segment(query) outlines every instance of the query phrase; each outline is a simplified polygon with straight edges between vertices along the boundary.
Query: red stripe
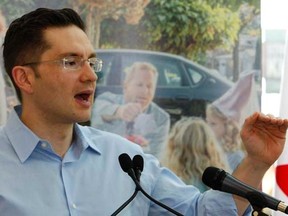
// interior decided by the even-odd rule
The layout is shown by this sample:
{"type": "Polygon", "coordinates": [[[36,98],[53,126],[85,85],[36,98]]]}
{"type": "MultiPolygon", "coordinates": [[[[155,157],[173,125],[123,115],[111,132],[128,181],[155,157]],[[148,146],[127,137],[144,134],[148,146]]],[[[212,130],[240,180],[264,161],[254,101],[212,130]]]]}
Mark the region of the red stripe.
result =
{"type": "Polygon", "coordinates": [[[278,165],[276,168],[276,181],[278,185],[287,197],[288,195],[288,165],[278,165]]]}

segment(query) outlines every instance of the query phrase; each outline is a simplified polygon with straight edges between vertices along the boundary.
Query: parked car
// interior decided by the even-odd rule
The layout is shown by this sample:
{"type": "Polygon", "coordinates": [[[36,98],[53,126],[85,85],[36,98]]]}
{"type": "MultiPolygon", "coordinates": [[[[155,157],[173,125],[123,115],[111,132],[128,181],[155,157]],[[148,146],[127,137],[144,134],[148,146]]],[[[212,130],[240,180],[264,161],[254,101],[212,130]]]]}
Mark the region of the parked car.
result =
{"type": "Polygon", "coordinates": [[[104,92],[109,91],[115,93],[122,93],[122,84],[125,68],[132,65],[136,61],[152,63],[157,68],[159,75],[154,100],[154,102],[167,111],[175,121],[182,115],[204,116],[206,103],[213,101],[218,98],[228,90],[233,84],[216,71],[212,71],[209,69],[199,65],[183,57],[176,55],[160,52],[139,50],[117,49],[98,49],[96,51],[97,57],[103,60],[103,77],[99,80],[96,91],[96,96],[104,92]]]}

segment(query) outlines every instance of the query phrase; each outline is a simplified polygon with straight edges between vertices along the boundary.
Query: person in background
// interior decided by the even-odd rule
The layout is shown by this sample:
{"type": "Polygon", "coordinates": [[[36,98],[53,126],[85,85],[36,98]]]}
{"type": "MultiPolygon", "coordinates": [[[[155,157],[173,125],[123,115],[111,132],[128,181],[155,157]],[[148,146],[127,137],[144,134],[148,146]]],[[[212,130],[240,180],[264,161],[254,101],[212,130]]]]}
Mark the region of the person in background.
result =
{"type": "MultiPolygon", "coordinates": [[[[249,202],[245,199],[222,192],[211,190],[201,193],[196,187],[186,184],[168,169],[160,166],[158,160],[150,154],[145,154],[141,147],[118,135],[78,124],[90,120],[98,72],[101,71],[102,61],[96,57],[95,50],[87,36],[84,24],[79,15],[72,9],[55,9],[39,8],[24,15],[11,23],[6,33],[3,52],[5,69],[12,80],[21,102],[10,114],[6,124],[0,128],[0,208],[1,216],[28,215],[54,216],[73,215],[81,216],[110,215],[134,193],[136,185],[122,169],[118,161],[119,154],[126,153],[132,157],[140,154],[144,160],[144,168],[141,175],[141,185],[149,195],[186,216],[209,215],[242,215],[249,206],[249,202]]],[[[277,159],[283,150],[288,124],[288,119],[276,118],[257,112],[247,118],[242,128],[241,136],[246,147],[247,154],[232,175],[247,185],[258,187],[265,173],[277,159]]],[[[121,215],[160,216],[169,215],[168,211],[153,203],[139,192],[134,200],[122,210],[121,215]]]]}
{"type": "Polygon", "coordinates": [[[202,181],[202,175],[205,169],[210,166],[221,168],[229,172],[229,166],[226,158],[211,129],[203,119],[192,117],[186,117],[177,121],[173,126],[170,133],[167,146],[163,153],[161,163],[164,166],[172,170],[177,175],[187,184],[191,184],[197,187],[202,193],[208,189],[209,189],[202,181]]]}
{"type": "Polygon", "coordinates": [[[91,126],[103,130],[115,133],[127,138],[131,141],[140,145],[144,151],[158,157],[166,142],[170,127],[170,119],[169,114],[152,101],[154,97],[158,74],[157,70],[152,64],[144,62],[136,62],[125,70],[125,78],[123,84],[123,95],[119,95],[108,92],[106,92],[96,97],[96,101],[93,108],[91,122],[91,126]]]}
{"type": "Polygon", "coordinates": [[[223,149],[226,157],[227,157],[230,168],[233,170],[235,169],[245,156],[245,150],[242,144],[242,141],[240,137],[240,129],[238,123],[232,119],[223,114],[216,106],[211,104],[207,106],[206,116],[206,120],[212,129],[219,143],[223,149]]]}
{"type": "Polygon", "coordinates": [[[250,115],[254,112],[259,110],[259,106],[257,105],[258,99],[254,96],[255,92],[254,83],[254,73],[244,73],[231,89],[218,99],[211,104],[207,105],[206,112],[206,121],[211,127],[219,143],[222,147],[226,155],[231,169],[234,170],[245,156],[246,152],[240,137],[240,130],[243,123],[243,116],[246,117],[250,115]]]}

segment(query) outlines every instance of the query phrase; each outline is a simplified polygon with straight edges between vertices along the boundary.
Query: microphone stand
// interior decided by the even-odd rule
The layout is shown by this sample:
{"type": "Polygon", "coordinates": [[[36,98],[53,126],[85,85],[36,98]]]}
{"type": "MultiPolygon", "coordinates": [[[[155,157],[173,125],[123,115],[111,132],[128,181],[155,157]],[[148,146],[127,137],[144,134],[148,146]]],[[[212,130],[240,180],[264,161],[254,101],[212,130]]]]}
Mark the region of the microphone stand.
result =
{"type": "Polygon", "coordinates": [[[265,207],[264,203],[266,203],[266,201],[264,197],[259,193],[255,192],[251,192],[247,194],[247,198],[251,205],[253,209],[252,214],[250,215],[255,216],[270,216],[262,211],[265,207]]]}
{"type": "Polygon", "coordinates": [[[184,216],[184,215],[169,207],[158,201],[152,197],[144,191],[137,179],[133,170],[131,168],[129,171],[128,169],[128,174],[132,179],[136,185],[136,189],[140,190],[145,196],[156,204],[167,210],[175,215],[180,216],[184,216]]]}
{"type": "MultiPolygon", "coordinates": [[[[163,208],[174,214],[178,216],[184,216],[184,215],[169,207],[159,201],[156,200],[144,191],[140,184],[140,176],[143,169],[143,159],[141,155],[136,155],[133,159],[133,163],[130,157],[127,153],[122,153],[118,158],[121,167],[123,171],[127,173],[131,178],[135,184],[136,186],[135,192],[132,196],[132,198],[135,193],[136,195],[138,191],[141,191],[146,197],[147,198],[163,208]]],[[[125,203],[122,205],[125,205],[126,201],[125,203]]]]}
{"type": "Polygon", "coordinates": [[[135,190],[131,197],[117,209],[111,216],[115,216],[121,212],[130,202],[134,199],[139,191],[139,188],[136,186],[135,190]]]}
{"type": "Polygon", "coordinates": [[[250,215],[255,216],[269,216],[269,215],[263,212],[262,209],[257,210],[257,208],[256,208],[253,206],[252,205],[253,209],[252,214],[250,215]]]}

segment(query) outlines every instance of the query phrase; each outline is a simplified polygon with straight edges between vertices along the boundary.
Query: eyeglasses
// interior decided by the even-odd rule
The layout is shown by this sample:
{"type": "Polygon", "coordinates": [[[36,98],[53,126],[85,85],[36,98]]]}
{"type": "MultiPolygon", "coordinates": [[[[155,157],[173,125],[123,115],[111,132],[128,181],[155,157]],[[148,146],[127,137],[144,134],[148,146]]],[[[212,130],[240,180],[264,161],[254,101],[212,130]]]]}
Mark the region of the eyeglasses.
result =
{"type": "Polygon", "coordinates": [[[62,59],[55,60],[51,60],[39,62],[36,62],[26,63],[21,66],[26,66],[35,64],[48,63],[62,63],[62,67],[67,70],[77,70],[83,67],[84,63],[87,61],[95,73],[100,72],[102,69],[103,62],[102,60],[95,57],[93,57],[86,59],[81,58],[83,57],[77,56],[69,56],[62,59]]]}

